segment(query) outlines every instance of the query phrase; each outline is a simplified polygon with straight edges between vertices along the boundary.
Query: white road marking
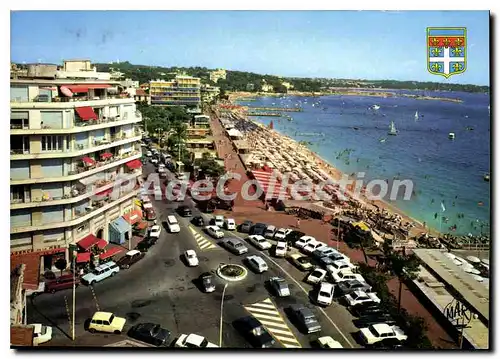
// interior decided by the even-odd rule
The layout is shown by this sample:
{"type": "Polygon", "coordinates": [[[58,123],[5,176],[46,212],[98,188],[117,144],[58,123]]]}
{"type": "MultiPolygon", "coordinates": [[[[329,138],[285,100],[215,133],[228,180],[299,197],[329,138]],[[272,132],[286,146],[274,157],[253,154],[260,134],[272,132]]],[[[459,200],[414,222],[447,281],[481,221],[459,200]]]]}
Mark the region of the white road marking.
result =
{"type": "Polygon", "coordinates": [[[199,233],[193,228],[190,226],[188,226],[194,238],[198,245],[201,250],[211,249],[215,249],[219,247],[216,246],[209,240],[199,233]]]}
{"type": "MultiPolygon", "coordinates": [[[[260,252],[261,254],[273,263],[280,269],[306,294],[307,298],[309,295],[308,291],[294,278],[283,268],[270,257],[266,254],[262,252],[260,252]]],[[[323,308],[318,308],[318,309],[334,327],[338,332],[351,348],[355,348],[354,346],[347,338],[340,329],[335,323],[327,314],[324,310],[323,308]]],[[[243,239],[243,238],[235,234],[235,235],[241,239],[243,239]]]]}

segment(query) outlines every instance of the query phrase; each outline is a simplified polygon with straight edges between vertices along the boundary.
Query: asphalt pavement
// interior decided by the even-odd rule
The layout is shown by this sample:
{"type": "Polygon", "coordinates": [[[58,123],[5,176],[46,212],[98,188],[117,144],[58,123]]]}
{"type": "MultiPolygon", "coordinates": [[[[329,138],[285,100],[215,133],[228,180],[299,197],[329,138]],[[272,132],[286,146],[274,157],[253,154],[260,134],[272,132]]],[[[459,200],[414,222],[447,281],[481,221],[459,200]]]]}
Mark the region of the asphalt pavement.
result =
{"type": "MultiPolygon", "coordinates": [[[[203,294],[194,280],[203,272],[214,272],[221,263],[231,263],[245,266],[248,270],[247,278],[239,282],[229,282],[225,292],[222,311],[222,347],[251,348],[250,344],[233,326],[234,321],[245,316],[252,315],[261,321],[277,340],[276,347],[310,347],[310,341],[329,334],[346,348],[358,347],[351,334],[357,330],[352,323],[352,316],[343,306],[334,302],[331,306],[323,309],[313,304],[309,298],[312,286],[303,281],[306,273],[301,272],[285,259],[271,257],[267,251],[259,251],[247,242],[248,253],[241,256],[234,255],[220,246],[218,241],[207,236],[203,231],[190,223],[190,218],[183,218],[177,214],[181,227],[181,233],[171,234],[164,227],[156,245],[151,248],[143,259],[126,270],[122,270],[115,276],[96,284],[92,288],[82,285],[76,289],[75,332],[76,338],[94,336],[97,340],[103,334],[91,334],[85,331],[85,324],[97,310],[112,312],[127,319],[125,331],[139,322],[154,322],[171,331],[174,338],[182,334],[196,333],[219,345],[222,293],[225,281],[216,276],[216,292],[203,294]],[[285,308],[298,302],[312,309],[322,326],[322,332],[314,334],[303,334],[289,321],[285,308]],[[284,278],[290,286],[291,297],[279,298],[269,292],[265,282],[274,275],[284,278]],[[253,254],[259,254],[269,266],[269,270],[261,274],[255,273],[245,265],[244,258],[253,254]],[[182,254],[188,249],[195,249],[201,263],[196,267],[186,267],[182,254]]],[[[71,345],[69,338],[71,334],[70,319],[72,304],[72,290],[66,290],[51,294],[43,294],[27,301],[28,323],[42,323],[53,326],[53,344],[71,345]]],[[[170,214],[175,213],[175,207],[182,203],[170,203],[152,200],[160,224],[170,214]]],[[[245,241],[246,235],[226,231],[226,238],[233,236],[245,241]]],[[[192,207],[193,216],[200,214],[189,198],[183,203],[192,207]]],[[[145,176],[155,168],[148,163],[143,169],[145,176]]]]}

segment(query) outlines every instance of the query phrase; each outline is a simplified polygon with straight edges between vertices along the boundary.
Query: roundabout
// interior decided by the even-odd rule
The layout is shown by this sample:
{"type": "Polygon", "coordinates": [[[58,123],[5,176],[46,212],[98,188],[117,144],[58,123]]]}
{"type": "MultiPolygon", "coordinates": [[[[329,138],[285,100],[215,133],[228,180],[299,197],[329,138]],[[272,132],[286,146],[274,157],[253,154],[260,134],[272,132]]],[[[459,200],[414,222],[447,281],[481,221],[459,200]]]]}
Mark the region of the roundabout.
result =
{"type": "Polygon", "coordinates": [[[221,278],[227,281],[232,282],[236,282],[245,279],[248,273],[247,269],[240,265],[232,264],[221,264],[217,269],[216,274],[221,278]]]}

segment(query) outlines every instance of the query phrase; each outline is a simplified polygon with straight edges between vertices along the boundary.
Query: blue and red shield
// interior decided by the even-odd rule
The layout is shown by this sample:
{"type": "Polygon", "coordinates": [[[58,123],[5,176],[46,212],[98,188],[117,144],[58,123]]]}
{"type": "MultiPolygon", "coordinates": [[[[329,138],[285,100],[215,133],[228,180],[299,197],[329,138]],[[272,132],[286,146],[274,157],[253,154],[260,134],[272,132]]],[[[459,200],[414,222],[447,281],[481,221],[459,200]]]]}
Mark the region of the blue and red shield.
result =
{"type": "Polygon", "coordinates": [[[440,75],[449,78],[450,76],[459,74],[465,72],[467,60],[466,54],[467,50],[466,41],[466,27],[460,27],[447,28],[443,27],[429,27],[427,30],[427,62],[428,70],[431,74],[440,75]]]}

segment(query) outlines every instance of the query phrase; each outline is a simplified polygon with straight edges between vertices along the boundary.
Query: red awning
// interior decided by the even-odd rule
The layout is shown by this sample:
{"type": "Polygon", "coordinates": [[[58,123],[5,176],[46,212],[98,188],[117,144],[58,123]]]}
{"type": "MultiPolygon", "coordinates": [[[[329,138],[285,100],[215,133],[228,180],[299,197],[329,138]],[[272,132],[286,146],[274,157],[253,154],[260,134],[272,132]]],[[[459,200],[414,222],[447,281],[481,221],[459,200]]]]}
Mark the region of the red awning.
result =
{"type": "Polygon", "coordinates": [[[270,185],[272,174],[271,172],[263,171],[252,171],[253,176],[258,183],[264,194],[267,198],[288,198],[287,188],[282,186],[281,181],[280,183],[277,179],[274,184],[274,188],[273,192],[268,194],[268,188],[270,185]]]}
{"type": "Polygon", "coordinates": [[[68,97],[72,97],[73,95],[72,91],[67,87],[65,86],[61,86],[60,89],[61,93],[68,97]]]}
{"type": "Polygon", "coordinates": [[[94,160],[89,157],[83,157],[82,160],[85,164],[91,165],[95,164],[95,160],[94,160]]]}
{"type": "Polygon", "coordinates": [[[140,160],[136,159],[131,161],[130,161],[126,163],[126,166],[130,169],[137,169],[142,167],[142,162],[140,160]]]}
{"type": "Polygon", "coordinates": [[[97,196],[103,196],[111,194],[113,192],[113,188],[109,188],[109,189],[104,190],[95,194],[97,196]]]}
{"type": "Polygon", "coordinates": [[[92,234],[90,234],[82,239],[78,242],[77,243],[82,249],[87,250],[92,246],[98,243],[99,242],[99,238],[98,238],[92,234]]]}
{"type": "Polygon", "coordinates": [[[92,119],[97,120],[97,116],[94,111],[92,107],[76,107],[75,109],[77,113],[82,120],[88,120],[92,119]]]}
{"type": "Polygon", "coordinates": [[[79,263],[89,262],[90,261],[91,253],[89,252],[85,252],[83,253],[78,253],[76,258],[76,262],[79,263]]]}
{"type": "Polygon", "coordinates": [[[107,242],[103,239],[99,239],[99,240],[96,245],[99,249],[103,249],[107,246],[108,242],[107,242]]]}
{"type": "Polygon", "coordinates": [[[105,159],[113,157],[113,154],[108,152],[104,152],[106,153],[103,153],[99,156],[103,159],[105,159]]]}
{"type": "Polygon", "coordinates": [[[73,93],[85,93],[89,91],[89,89],[104,89],[112,87],[110,84],[87,84],[83,85],[69,85],[61,87],[61,91],[63,91],[63,87],[70,90],[73,93]]]}
{"type": "Polygon", "coordinates": [[[109,248],[105,253],[100,254],[99,258],[103,260],[104,259],[106,259],[123,251],[124,249],[125,248],[117,247],[111,247],[113,248],[109,248]]]}
{"type": "Polygon", "coordinates": [[[142,214],[140,210],[134,210],[132,211],[127,213],[123,215],[124,219],[129,223],[133,225],[134,224],[142,220],[142,214]]]}

